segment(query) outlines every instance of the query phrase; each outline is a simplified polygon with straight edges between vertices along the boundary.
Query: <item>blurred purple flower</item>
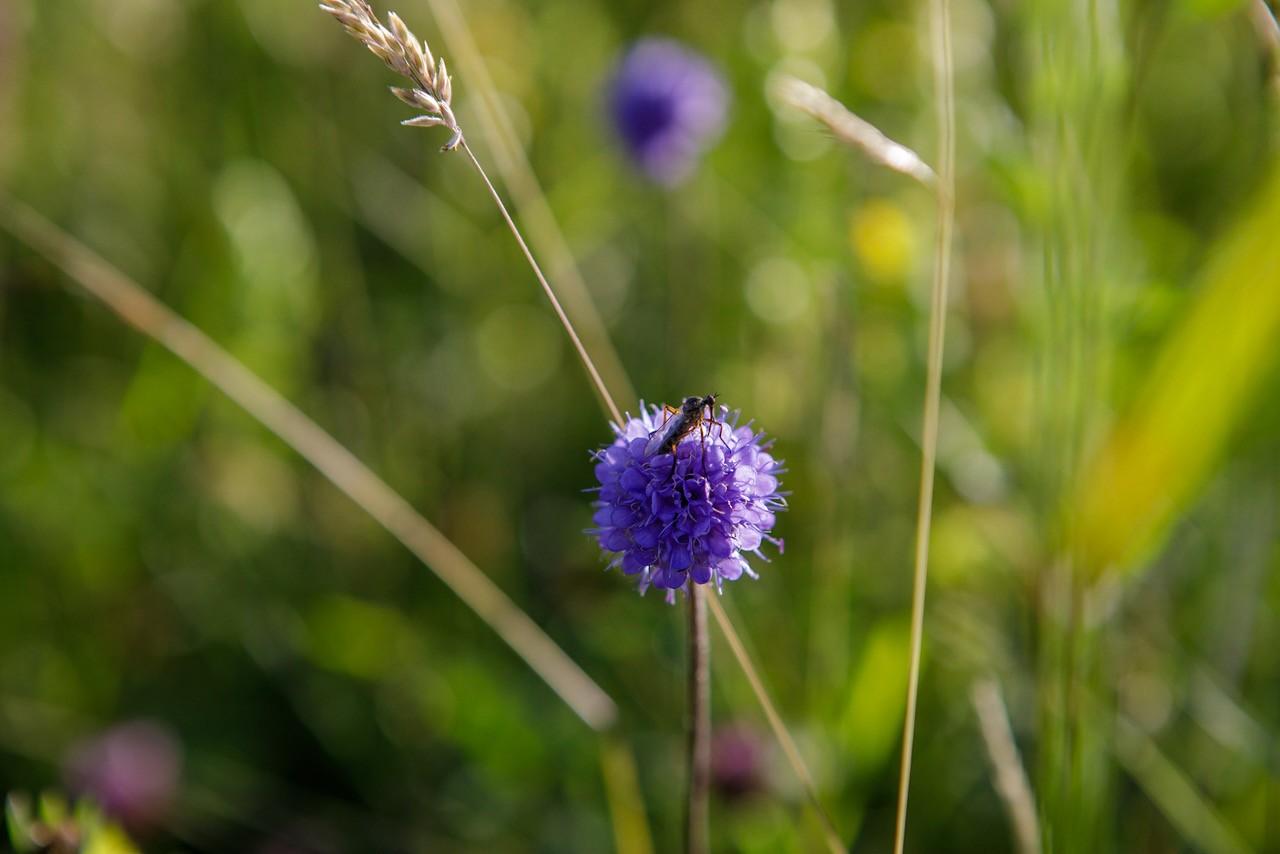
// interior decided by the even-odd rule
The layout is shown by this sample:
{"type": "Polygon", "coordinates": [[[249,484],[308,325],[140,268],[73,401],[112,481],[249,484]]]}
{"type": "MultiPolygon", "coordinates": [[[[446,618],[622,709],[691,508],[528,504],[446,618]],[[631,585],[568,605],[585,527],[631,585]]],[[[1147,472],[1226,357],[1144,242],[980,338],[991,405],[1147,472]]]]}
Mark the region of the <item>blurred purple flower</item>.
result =
{"type": "Polygon", "coordinates": [[[675,602],[675,591],[685,589],[690,580],[699,584],[715,583],[717,588],[746,574],[756,578],[744,555],[749,553],[765,559],[759,550],[765,540],[782,549],[782,542],[768,535],[786,501],[778,490],[781,465],[768,451],[772,442],[762,442],[764,434],[753,432],[751,425],[737,426],[739,414],[721,406],[720,419],[688,433],[672,452],[645,456],[649,435],[663,425],[663,408],[641,406],[641,417],[631,417],[624,426],[612,425],[617,439],[596,454],[595,476],[600,483],[592,533],[605,551],[618,553],[609,566],[620,566],[627,576],[637,576],[641,594],[651,585],[667,590],[667,602],[675,602]]]}
{"type": "Polygon", "coordinates": [[[609,86],[608,97],[611,119],[630,156],[645,174],[663,186],[673,186],[689,175],[701,153],[718,138],[723,128],[727,109],[728,91],[722,77],[705,58],[670,39],[650,38],[637,42],[623,59],[609,86]]]}
{"type": "Polygon", "coordinates": [[[104,811],[134,830],[154,826],[164,817],[177,790],[181,768],[181,746],[171,730],[158,722],[138,719],[118,724],[93,738],[73,745],[64,763],[64,773],[71,791],[95,800],[104,811]]]}

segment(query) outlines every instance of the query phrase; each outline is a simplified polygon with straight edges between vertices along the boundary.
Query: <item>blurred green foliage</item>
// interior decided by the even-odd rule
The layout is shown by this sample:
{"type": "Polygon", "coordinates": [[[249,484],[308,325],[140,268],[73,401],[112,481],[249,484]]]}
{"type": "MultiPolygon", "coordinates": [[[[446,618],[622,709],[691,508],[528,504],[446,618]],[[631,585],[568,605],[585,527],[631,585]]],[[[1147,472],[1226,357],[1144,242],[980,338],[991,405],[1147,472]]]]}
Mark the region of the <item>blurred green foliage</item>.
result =
{"type": "MultiPolygon", "coordinates": [[[[1280,260],[1262,229],[1240,267],[1212,266],[1259,205],[1276,206],[1276,63],[1243,3],[1019,4],[956,0],[953,11],[959,127],[955,288],[949,316],[925,665],[907,850],[979,852],[1012,848],[968,692],[978,675],[998,675],[1055,850],[1280,850],[1280,415],[1274,327],[1280,260]],[[1135,411],[1143,448],[1170,447],[1141,485],[1169,505],[1154,529],[1135,500],[1079,477],[1135,411]],[[1082,518],[1108,523],[1108,560],[1089,587],[1075,561],[1092,555],[1082,518]],[[1197,307],[1236,284],[1230,307],[1197,321],[1197,307]],[[1159,406],[1181,382],[1205,396],[1159,406]]],[[[397,126],[410,113],[384,90],[399,82],[310,3],[279,0],[15,0],[0,5],[0,185],[85,241],[249,365],[375,469],[481,567],[620,703],[658,852],[677,845],[682,795],[682,614],[606,572],[590,538],[590,451],[611,436],[582,370],[477,176],[432,133],[397,126]]],[[[163,719],[183,743],[183,780],[169,820],[140,834],[144,850],[599,852],[613,845],[596,737],[444,586],[298,457],[158,345],[140,338],[23,244],[0,234],[0,789],[56,790],[71,746],[130,717],[163,719]]],[[[785,553],[725,596],[853,851],[890,847],[905,674],[934,203],[902,176],[874,167],[765,93],[770,75],[786,71],[821,85],[889,135],[934,159],[927,8],[913,4],[788,0],[633,3],[477,0],[462,11],[636,388],[652,403],[713,391],[769,432],[789,465],[785,553]],[[625,162],[604,120],[602,87],[621,49],[655,32],[680,38],[718,63],[735,93],[728,132],[690,182],[668,193],[646,184],[625,162]]],[[[715,721],[756,726],[766,749],[764,791],[712,807],[716,851],[817,851],[816,825],[736,666],[717,646],[713,684],[715,721]]],[[[473,116],[476,93],[459,74],[453,107],[483,162],[495,159],[473,116]]],[[[425,1],[394,7],[457,70],[425,1]]]]}

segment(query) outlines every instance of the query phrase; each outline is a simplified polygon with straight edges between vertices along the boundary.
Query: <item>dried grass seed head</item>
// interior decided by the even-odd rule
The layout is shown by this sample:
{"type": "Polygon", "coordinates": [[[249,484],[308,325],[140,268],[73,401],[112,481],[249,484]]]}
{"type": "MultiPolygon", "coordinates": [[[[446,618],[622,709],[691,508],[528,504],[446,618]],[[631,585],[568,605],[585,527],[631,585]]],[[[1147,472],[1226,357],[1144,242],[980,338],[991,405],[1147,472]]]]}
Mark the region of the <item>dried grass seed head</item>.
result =
{"type": "Polygon", "coordinates": [[[401,122],[406,126],[419,127],[445,126],[454,134],[441,150],[452,150],[462,143],[463,137],[451,108],[452,82],[443,59],[437,61],[426,42],[418,40],[400,17],[395,12],[388,12],[389,28],[381,23],[366,0],[330,0],[319,7],[335,18],[347,32],[363,44],[395,72],[412,80],[416,84],[413,88],[391,87],[392,93],[401,101],[428,114],[401,122]]]}
{"type": "Polygon", "coordinates": [[[776,95],[783,101],[805,112],[827,125],[836,136],[846,143],[860,149],[875,162],[913,178],[935,192],[941,188],[936,174],[914,151],[889,138],[873,125],[855,114],[825,91],[795,78],[783,75],[774,83],[776,95]]]}

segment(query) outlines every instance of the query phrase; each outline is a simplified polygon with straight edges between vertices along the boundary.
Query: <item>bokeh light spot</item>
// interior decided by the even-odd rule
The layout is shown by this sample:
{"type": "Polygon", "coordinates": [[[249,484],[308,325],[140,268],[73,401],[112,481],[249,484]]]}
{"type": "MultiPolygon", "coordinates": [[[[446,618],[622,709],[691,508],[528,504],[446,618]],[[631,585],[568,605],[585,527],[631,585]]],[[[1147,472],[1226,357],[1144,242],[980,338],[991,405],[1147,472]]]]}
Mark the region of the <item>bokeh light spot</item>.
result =
{"type": "Polygon", "coordinates": [[[558,331],[544,312],[523,305],[509,304],[498,308],[482,321],[476,333],[481,363],[487,375],[500,385],[512,391],[526,391],[537,387],[549,378],[559,363],[561,347],[558,331]]]}
{"type": "Polygon", "coordinates": [[[757,316],[772,324],[783,325],[794,321],[808,314],[812,301],[812,284],[806,271],[792,259],[774,256],[761,261],[749,273],[745,287],[747,302],[757,316]]]}
{"type": "Polygon", "coordinates": [[[918,243],[915,229],[911,221],[899,206],[886,199],[872,199],[854,212],[850,220],[849,233],[852,248],[863,268],[872,279],[882,283],[898,281],[904,278],[909,271],[918,243]]]}

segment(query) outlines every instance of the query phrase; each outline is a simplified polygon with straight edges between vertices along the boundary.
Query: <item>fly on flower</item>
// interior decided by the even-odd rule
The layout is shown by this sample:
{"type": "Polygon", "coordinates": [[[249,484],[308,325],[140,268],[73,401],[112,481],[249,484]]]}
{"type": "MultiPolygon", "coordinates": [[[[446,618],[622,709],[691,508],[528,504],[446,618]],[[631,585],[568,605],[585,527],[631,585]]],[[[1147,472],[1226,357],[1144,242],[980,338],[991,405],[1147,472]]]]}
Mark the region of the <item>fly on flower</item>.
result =
{"type": "Polygon", "coordinates": [[[679,409],[666,408],[668,417],[660,428],[652,433],[644,450],[644,456],[649,457],[672,452],[681,439],[703,423],[705,411],[710,407],[712,412],[708,420],[714,422],[714,406],[717,394],[711,394],[702,398],[691,396],[684,399],[679,409]]]}
{"type": "Polygon", "coordinates": [[[653,585],[666,591],[668,601],[693,584],[721,584],[755,574],[747,560],[749,555],[767,561],[760,549],[767,542],[782,550],[782,541],[771,536],[777,513],[786,508],[785,493],[779,491],[780,462],[771,453],[771,443],[749,423],[739,424],[739,412],[722,410],[719,418],[707,412],[715,405],[716,395],[686,398],[679,408],[641,405],[640,414],[613,426],[614,440],[594,454],[597,500],[593,502],[595,527],[589,530],[605,552],[616,553],[610,564],[637,579],[640,592],[653,585]],[[702,445],[683,439],[706,424],[714,424],[719,439],[702,445]]]}

